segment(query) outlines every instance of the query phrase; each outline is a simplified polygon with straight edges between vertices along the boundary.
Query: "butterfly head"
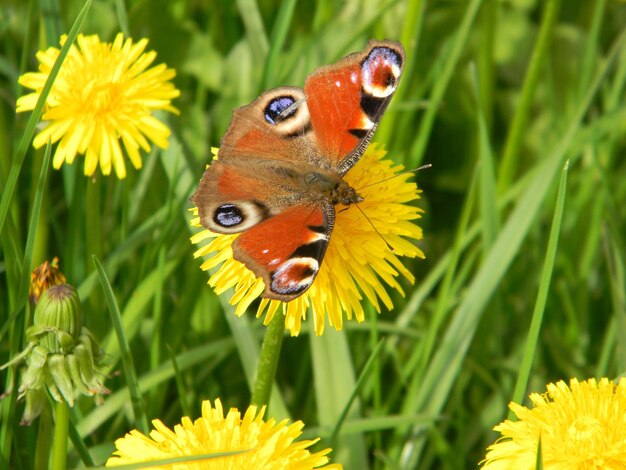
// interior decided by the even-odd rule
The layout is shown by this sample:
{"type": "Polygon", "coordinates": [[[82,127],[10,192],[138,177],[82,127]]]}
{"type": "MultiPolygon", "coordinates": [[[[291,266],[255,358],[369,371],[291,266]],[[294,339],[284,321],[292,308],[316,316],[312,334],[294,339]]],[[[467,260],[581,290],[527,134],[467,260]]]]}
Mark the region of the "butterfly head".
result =
{"type": "Polygon", "coordinates": [[[341,204],[348,206],[355,203],[362,202],[364,199],[356,192],[357,191],[344,181],[342,181],[331,193],[331,202],[335,205],[341,204]]]}
{"type": "Polygon", "coordinates": [[[347,183],[338,175],[331,173],[327,173],[319,171],[311,171],[304,174],[303,180],[311,193],[320,195],[334,205],[342,204],[349,205],[357,202],[361,202],[363,198],[357,194],[356,190],[347,183]]]}

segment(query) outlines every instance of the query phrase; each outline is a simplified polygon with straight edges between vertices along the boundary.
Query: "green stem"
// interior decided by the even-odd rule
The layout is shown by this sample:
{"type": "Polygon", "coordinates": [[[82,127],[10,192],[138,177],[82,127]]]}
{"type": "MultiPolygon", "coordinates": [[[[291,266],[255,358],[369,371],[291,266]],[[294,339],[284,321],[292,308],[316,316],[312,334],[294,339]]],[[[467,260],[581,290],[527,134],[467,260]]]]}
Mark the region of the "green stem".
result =
{"type": "Polygon", "coordinates": [[[33,466],[35,470],[47,470],[50,456],[52,432],[52,420],[50,407],[44,406],[41,414],[39,418],[39,426],[37,435],[35,455],[34,466],[33,466]]]}
{"type": "Polygon", "coordinates": [[[251,403],[258,406],[268,405],[274,380],[281,348],[285,327],[285,315],[279,310],[275,315],[268,326],[265,333],[259,360],[255,382],[252,394],[251,403]]]}
{"type": "Polygon", "coordinates": [[[56,403],[55,412],[55,416],[54,433],[52,455],[52,461],[51,470],[66,470],[69,421],[69,406],[64,400],[56,403]]]}
{"type": "Polygon", "coordinates": [[[526,127],[535,90],[548,53],[553,31],[558,15],[561,0],[549,0],[546,4],[538,38],[534,48],[526,74],[519,102],[506,138],[500,169],[498,188],[500,193],[509,187],[510,183],[515,175],[522,138],[526,133],[526,127]]]}

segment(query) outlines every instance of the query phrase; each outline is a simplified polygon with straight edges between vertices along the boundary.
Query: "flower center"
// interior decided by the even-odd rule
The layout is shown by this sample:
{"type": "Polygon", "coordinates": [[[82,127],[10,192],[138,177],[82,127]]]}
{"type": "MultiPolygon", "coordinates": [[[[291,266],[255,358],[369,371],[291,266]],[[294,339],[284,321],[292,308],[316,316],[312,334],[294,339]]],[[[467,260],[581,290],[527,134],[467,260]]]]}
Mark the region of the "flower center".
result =
{"type": "Polygon", "coordinates": [[[86,84],[81,94],[81,101],[84,105],[84,110],[90,114],[98,116],[109,113],[112,108],[115,108],[115,103],[119,95],[119,86],[111,82],[105,78],[98,77],[91,80],[86,84]]]}
{"type": "Polygon", "coordinates": [[[597,418],[590,416],[582,416],[578,418],[568,427],[567,432],[568,438],[576,445],[584,445],[584,447],[588,448],[589,444],[596,442],[597,440],[602,434],[603,427],[597,418]]]}

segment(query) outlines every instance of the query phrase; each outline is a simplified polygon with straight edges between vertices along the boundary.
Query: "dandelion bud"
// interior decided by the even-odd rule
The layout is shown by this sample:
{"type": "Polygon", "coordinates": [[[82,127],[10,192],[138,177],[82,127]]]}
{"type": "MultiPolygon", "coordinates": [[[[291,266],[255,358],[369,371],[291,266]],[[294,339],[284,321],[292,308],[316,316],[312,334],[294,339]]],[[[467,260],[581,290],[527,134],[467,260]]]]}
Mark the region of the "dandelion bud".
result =
{"type": "Polygon", "coordinates": [[[28,344],[25,350],[0,369],[23,361],[26,365],[21,377],[21,384],[19,388],[19,398],[26,398],[26,404],[22,424],[30,424],[48,403],[45,392],[46,388],[54,400],[73,406],[76,397],[80,394],[91,396],[109,392],[102,382],[104,375],[101,369],[104,353],[93,335],[83,326],[84,312],[77,291],[73,286],[62,284],[49,287],[40,297],[34,315],[34,324],[26,330],[28,344]]]}
{"type": "Polygon", "coordinates": [[[48,289],[42,294],[34,314],[34,323],[29,332],[35,331],[42,333],[39,341],[40,345],[52,353],[69,351],[74,347],[81,332],[84,315],[82,306],[76,290],[72,285],[62,284],[48,289]]]}

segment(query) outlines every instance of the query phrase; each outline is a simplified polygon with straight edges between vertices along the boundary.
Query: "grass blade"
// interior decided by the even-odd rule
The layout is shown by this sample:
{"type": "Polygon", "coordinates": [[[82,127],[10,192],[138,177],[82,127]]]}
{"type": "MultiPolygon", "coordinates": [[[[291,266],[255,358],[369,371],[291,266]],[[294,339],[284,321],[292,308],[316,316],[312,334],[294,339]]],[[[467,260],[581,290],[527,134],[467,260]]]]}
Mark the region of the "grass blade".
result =
{"type": "Polygon", "coordinates": [[[418,167],[421,163],[433,125],[444,95],[456,66],[460,58],[462,52],[467,43],[470,31],[483,0],[472,0],[467,9],[456,34],[441,73],[433,88],[430,96],[428,99],[428,107],[421,122],[417,137],[413,145],[410,150],[409,159],[411,167],[418,167]]]}
{"type": "Polygon", "coordinates": [[[148,421],[146,415],[142,397],[138,384],[136,371],[134,362],[122,323],[121,315],[114,294],[107,276],[99,260],[94,255],[93,260],[99,279],[104,291],[105,300],[107,304],[120,349],[122,366],[127,385],[129,391],[135,418],[135,425],[143,432],[147,434],[149,430],[148,421]]]}
{"type": "MultiPolygon", "coordinates": [[[[391,106],[395,103],[402,103],[407,97],[409,84],[413,81],[418,54],[418,46],[423,24],[425,8],[424,0],[410,0],[407,7],[407,11],[400,40],[406,50],[406,61],[402,79],[395,93],[391,106]]],[[[384,143],[390,142],[390,138],[392,134],[397,127],[398,113],[391,112],[382,120],[376,132],[376,141],[384,143]]]]}
{"type": "Polygon", "coordinates": [[[561,0],[550,0],[546,3],[540,31],[526,75],[519,102],[507,135],[499,172],[499,191],[509,186],[516,172],[518,156],[528,119],[534,93],[549,50],[552,32],[558,16],[561,0]]]}
{"type": "Polygon", "coordinates": [[[124,35],[125,38],[128,38],[130,36],[130,32],[128,24],[128,16],[125,4],[123,0],[112,0],[115,7],[115,11],[120,29],[124,35]]]}
{"type": "Polygon", "coordinates": [[[606,229],[605,234],[605,255],[610,275],[609,277],[611,290],[611,301],[617,330],[615,351],[618,363],[617,368],[623,372],[626,368],[626,269],[624,263],[624,252],[617,240],[618,237],[606,229]]]}
{"type": "Polygon", "coordinates": [[[253,57],[260,59],[266,57],[269,49],[269,44],[262,18],[256,0],[237,0],[237,6],[247,33],[248,43],[253,52],[253,57]]]}
{"type": "Polygon", "coordinates": [[[336,423],[330,438],[329,441],[329,446],[332,448],[336,447],[336,441],[340,431],[355,400],[362,386],[369,374],[385,343],[385,339],[383,338],[378,343],[372,351],[358,378],[355,386],[347,402],[336,423]]]}
{"type": "MultiPolygon", "coordinates": [[[[566,162],[561,174],[555,210],[546,253],[545,260],[540,279],[539,288],[523,357],[513,395],[512,402],[522,403],[526,394],[526,389],[538,344],[541,327],[555,262],[565,202],[569,162],[566,162]]],[[[515,415],[510,409],[508,419],[513,419],[515,415]]]]}
{"type": "Polygon", "coordinates": [[[68,34],[67,40],[61,49],[59,55],[52,68],[35,107],[29,118],[25,129],[15,153],[9,175],[5,184],[0,202],[0,235],[2,234],[5,221],[15,190],[17,182],[28,148],[33,136],[35,128],[42,114],[44,105],[63,62],[69,50],[80,30],[89,10],[91,4],[91,0],[86,0],[85,4],[74,23],[68,34]]]}
{"type": "Polygon", "coordinates": [[[474,72],[473,80],[475,93],[476,119],[478,130],[478,151],[480,166],[479,202],[481,219],[483,250],[488,251],[496,237],[500,227],[497,205],[498,200],[496,188],[494,161],[494,156],[490,146],[490,142],[486,118],[483,111],[483,107],[479,104],[483,101],[480,91],[479,82],[474,72]]]}
{"type": "MultiPolygon", "coordinates": [[[[345,406],[356,387],[355,375],[345,333],[329,329],[321,336],[310,335],[310,342],[313,367],[313,378],[318,414],[318,419],[321,426],[328,427],[334,426],[338,416],[342,415],[345,406]]],[[[365,445],[363,438],[359,435],[343,436],[338,439],[338,448],[332,459],[342,462],[346,468],[366,468],[365,445]]],[[[359,403],[355,402],[348,414],[349,419],[360,418],[359,403]]]]}
{"type": "MultiPolygon", "coordinates": [[[[78,423],[77,430],[82,438],[88,437],[107,421],[118,414],[127,405],[129,397],[129,389],[123,388],[109,395],[103,405],[95,408],[78,423]]],[[[226,338],[213,341],[209,344],[196,348],[180,354],[176,357],[177,366],[182,372],[198,364],[219,364],[227,355],[232,354],[234,343],[232,339],[226,338]]],[[[158,368],[150,371],[143,375],[138,382],[140,390],[144,392],[172,378],[176,373],[171,361],[167,361],[158,368]]]]}
{"type": "Polygon", "coordinates": [[[266,58],[265,65],[261,82],[262,86],[262,90],[267,89],[274,85],[273,79],[276,75],[276,70],[278,70],[278,63],[287,35],[288,30],[295,8],[297,0],[287,0],[281,2],[279,11],[276,17],[269,48],[269,52],[266,58]]]}

